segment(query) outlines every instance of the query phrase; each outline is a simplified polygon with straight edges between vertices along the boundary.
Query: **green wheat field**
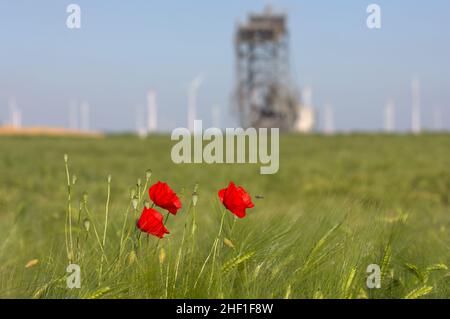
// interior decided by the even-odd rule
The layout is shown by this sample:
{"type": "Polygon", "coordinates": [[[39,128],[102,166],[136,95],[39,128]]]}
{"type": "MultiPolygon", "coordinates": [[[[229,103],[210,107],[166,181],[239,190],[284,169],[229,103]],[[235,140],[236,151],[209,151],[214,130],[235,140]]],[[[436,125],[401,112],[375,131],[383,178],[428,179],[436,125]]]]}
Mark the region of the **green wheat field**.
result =
{"type": "Polygon", "coordinates": [[[174,143],[166,134],[142,139],[132,136],[110,136],[99,139],[24,137],[0,137],[0,298],[450,298],[450,135],[424,135],[420,136],[357,135],[319,136],[280,136],[280,171],[275,175],[259,175],[259,164],[174,165],[169,154],[174,143]],[[183,207],[176,216],[170,216],[166,225],[171,234],[161,240],[139,232],[135,226],[150,185],[159,180],[166,182],[179,194],[183,207]],[[227,186],[230,180],[243,186],[252,197],[255,207],[249,210],[246,218],[238,220],[220,204],[216,191],[227,186]],[[68,260],[66,242],[68,231],[68,183],[64,158],[65,153],[68,157],[73,254],[70,259],[81,268],[81,288],[68,289],[66,284],[68,260]],[[376,263],[381,267],[381,289],[367,289],[367,266],[376,263]],[[130,193],[139,195],[138,209],[134,211],[130,193]],[[194,190],[199,194],[195,205],[191,204],[194,190]]]}

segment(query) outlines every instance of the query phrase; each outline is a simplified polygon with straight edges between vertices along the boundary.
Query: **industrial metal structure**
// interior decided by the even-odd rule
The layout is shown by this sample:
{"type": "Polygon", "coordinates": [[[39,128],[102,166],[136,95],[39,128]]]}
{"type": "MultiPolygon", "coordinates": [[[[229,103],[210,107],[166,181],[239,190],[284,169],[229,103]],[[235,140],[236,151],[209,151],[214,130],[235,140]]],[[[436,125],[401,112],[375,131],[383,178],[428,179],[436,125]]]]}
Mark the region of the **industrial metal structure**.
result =
{"type": "Polygon", "coordinates": [[[243,24],[238,25],[235,37],[237,87],[236,92],[236,102],[242,127],[277,127],[284,131],[294,130],[298,119],[300,101],[294,86],[291,82],[289,60],[289,36],[287,26],[287,16],[283,14],[276,14],[268,7],[262,14],[250,14],[247,21],[243,24]]]}

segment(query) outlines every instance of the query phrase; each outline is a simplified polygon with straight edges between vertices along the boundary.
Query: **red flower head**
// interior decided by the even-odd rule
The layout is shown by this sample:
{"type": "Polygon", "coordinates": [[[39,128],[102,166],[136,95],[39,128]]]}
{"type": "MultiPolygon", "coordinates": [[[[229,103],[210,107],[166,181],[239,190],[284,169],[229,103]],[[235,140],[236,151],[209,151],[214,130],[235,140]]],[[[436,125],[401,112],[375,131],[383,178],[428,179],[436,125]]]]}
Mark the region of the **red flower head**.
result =
{"type": "Polygon", "coordinates": [[[149,195],[152,201],[158,206],[167,210],[172,214],[176,215],[177,211],[182,207],[181,203],[175,192],[165,183],[159,181],[150,187],[149,191],[149,195]]]}
{"type": "Polygon", "coordinates": [[[142,214],[137,223],[137,227],[142,231],[160,238],[163,238],[165,234],[169,234],[169,231],[165,227],[163,223],[163,216],[159,212],[151,208],[144,207],[142,214]]]}
{"type": "Polygon", "coordinates": [[[223,205],[235,215],[240,218],[246,217],[246,208],[253,208],[254,204],[252,203],[250,195],[241,187],[237,187],[233,182],[230,182],[227,188],[221,189],[218,193],[219,198],[223,205]]]}

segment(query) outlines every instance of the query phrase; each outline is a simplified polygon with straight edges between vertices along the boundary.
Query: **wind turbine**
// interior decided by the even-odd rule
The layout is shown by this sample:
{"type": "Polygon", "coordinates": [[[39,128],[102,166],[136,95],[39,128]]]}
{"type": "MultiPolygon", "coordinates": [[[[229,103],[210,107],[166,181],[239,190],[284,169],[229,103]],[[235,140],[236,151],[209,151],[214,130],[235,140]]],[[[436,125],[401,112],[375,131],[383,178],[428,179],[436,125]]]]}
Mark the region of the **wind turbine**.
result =
{"type": "Polygon", "coordinates": [[[148,101],[147,108],[147,130],[149,134],[152,133],[156,132],[157,128],[157,111],[156,98],[156,94],[155,90],[151,89],[148,93],[147,98],[147,103],[148,101]]]}
{"type": "Polygon", "coordinates": [[[418,77],[414,77],[412,81],[412,106],[411,129],[414,134],[420,134],[421,132],[421,120],[420,99],[420,82],[418,77]]]}
{"type": "Polygon", "coordinates": [[[302,91],[302,93],[303,105],[307,107],[312,107],[312,87],[310,86],[306,86],[302,91]]]}
{"type": "Polygon", "coordinates": [[[22,121],[22,114],[20,110],[17,106],[17,103],[15,98],[13,97],[11,97],[8,102],[10,110],[10,123],[12,127],[16,128],[16,129],[21,127],[22,121]]]}
{"type": "Polygon", "coordinates": [[[298,132],[307,133],[313,129],[315,121],[315,115],[314,110],[312,106],[312,94],[313,94],[311,86],[306,86],[302,91],[302,103],[298,107],[298,116],[296,124],[296,129],[298,132]]]}
{"type": "Polygon", "coordinates": [[[393,100],[389,99],[386,104],[385,107],[384,117],[385,125],[385,132],[390,133],[392,133],[395,129],[395,105],[393,100]]]}
{"type": "Polygon", "coordinates": [[[196,118],[196,110],[197,96],[198,90],[201,85],[203,82],[203,75],[199,75],[193,79],[189,86],[188,91],[188,128],[190,132],[194,132],[194,122],[196,118]]]}

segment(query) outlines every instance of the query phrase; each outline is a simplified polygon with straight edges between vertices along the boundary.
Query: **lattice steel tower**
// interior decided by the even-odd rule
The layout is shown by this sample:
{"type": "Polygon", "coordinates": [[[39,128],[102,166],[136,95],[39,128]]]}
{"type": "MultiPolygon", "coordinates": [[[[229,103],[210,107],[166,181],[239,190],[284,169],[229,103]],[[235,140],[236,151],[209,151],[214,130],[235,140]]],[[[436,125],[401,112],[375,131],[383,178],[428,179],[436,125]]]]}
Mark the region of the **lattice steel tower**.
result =
{"type": "Polygon", "coordinates": [[[278,127],[284,131],[293,130],[298,114],[298,97],[290,79],[289,54],[289,41],[286,15],[273,13],[268,7],[263,13],[249,15],[247,22],[238,26],[235,37],[236,65],[236,74],[237,80],[236,97],[240,120],[243,127],[278,127]]]}

